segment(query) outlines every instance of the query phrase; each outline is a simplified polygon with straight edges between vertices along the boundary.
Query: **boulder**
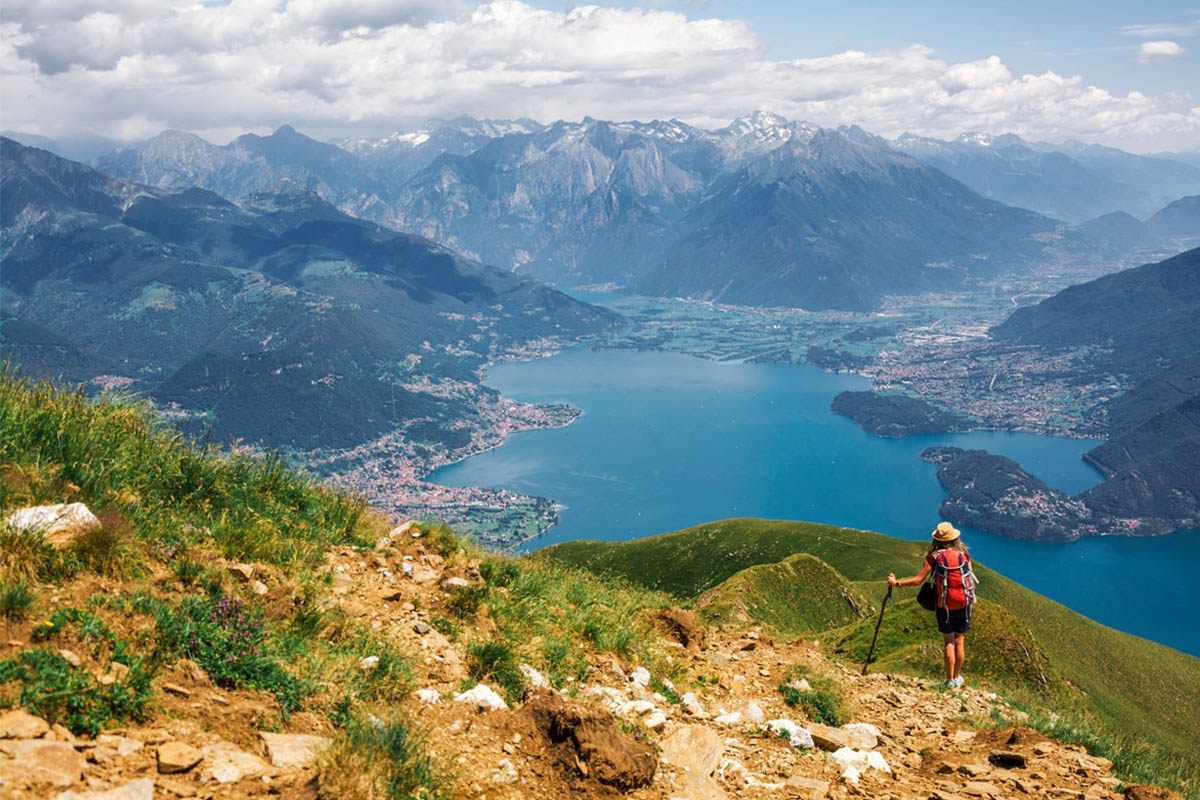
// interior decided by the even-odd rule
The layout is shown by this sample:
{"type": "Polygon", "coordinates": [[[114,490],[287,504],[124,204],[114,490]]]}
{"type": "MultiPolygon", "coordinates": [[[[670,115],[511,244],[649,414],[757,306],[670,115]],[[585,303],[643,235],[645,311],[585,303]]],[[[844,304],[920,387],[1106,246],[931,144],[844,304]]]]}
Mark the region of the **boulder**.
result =
{"type": "Polygon", "coordinates": [[[480,711],[487,711],[507,709],[507,703],[493,690],[484,684],[479,683],[472,689],[455,696],[454,701],[472,704],[480,711]]]}
{"type": "Polygon", "coordinates": [[[441,588],[446,591],[452,591],[470,588],[471,584],[467,579],[455,576],[451,576],[442,580],[440,584],[441,588]]]}
{"type": "Polygon", "coordinates": [[[8,526],[19,531],[43,536],[49,544],[56,548],[65,548],[81,537],[102,527],[99,519],[82,503],[69,503],[22,508],[12,512],[4,519],[8,526]]]}
{"type": "Polygon", "coordinates": [[[154,794],[154,780],[147,778],[139,778],[131,781],[121,786],[106,790],[85,791],[81,792],[71,791],[61,793],[55,796],[53,800],[153,800],[154,794]]]}
{"type": "Polygon", "coordinates": [[[202,782],[233,783],[248,777],[255,777],[266,771],[268,766],[262,759],[247,752],[226,741],[219,741],[202,748],[203,762],[201,776],[202,782]]]}
{"type": "Polygon", "coordinates": [[[260,732],[260,736],[266,748],[269,759],[275,767],[286,769],[307,767],[325,750],[331,745],[332,740],[326,737],[303,734],[288,734],[260,732]]]}
{"type": "Polygon", "coordinates": [[[202,751],[181,741],[170,741],[159,745],[157,749],[157,769],[160,774],[173,774],[186,772],[199,764],[203,757],[202,751]]]}
{"type": "Polygon", "coordinates": [[[0,739],[36,739],[42,737],[50,730],[50,725],[44,720],[19,709],[0,714],[0,739]]]}
{"type": "Polygon", "coordinates": [[[681,776],[678,788],[671,793],[672,800],[728,800],[728,795],[716,780],[709,776],[689,771],[681,776]]]}
{"type": "Polygon", "coordinates": [[[437,689],[431,688],[423,688],[415,691],[414,695],[422,705],[433,705],[439,702],[440,695],[437,689]]]}
{"type": "Polygon", "coordinates": [[[84,757],[69,743],[38,739],[17,739],[5,741],[0,749],[12,757],[12,761],[0,764],[0,775],[12,782],[27,782],[31,784],[59,788],[67,788],[79,781],[86,764],[84,757]]]}
{"type": "Polygon", "coordinates": [[[673,766],[706,776],[710,776],[719,764],[725,748],[722,738],[712,729],[699,725],[682,725],[660,742],[660,751],[662,759],[673,766]]]}
{"type": "Polygon", "coordinates": [[[392,541],[396,541],[401,537],[412,534],[412,538],[418,538],[420,535],[419,527],[416,522],[409,520],[391,529],[387,535],[387,538],[392,541]]]}
{"type": "Polygon", "coordinates": [[[762,708],[754,701],[749,701],[744,710],[743,715],[747,722],[761,726],[765,719],[765,714],[762,708]]]}
{"type": "Polygon", "coordinates": [[[667,720],[666,715],[660,711],[655,711],[645,716],[642,721],[644,726],[649,730],[654,731],[658,731],[665,727],[667,720]]]}
{"type": "Polygon", "coordinates": [[[963,785],[962,790],[964,794],[977,797],[993,797],[1000,794],[1001,790],[994,784],[988,782],[976,781],[968,781],[963,785]]]}
{"type": "Polygon", "coordinates": [[[629,680],[635,687],[646,688],[651,680],[651,675],[648,669],[643,666],[638,666],[630,675],[629,680]]]}
{"type": "Polygon", "coordinates": [[[657,760],[653,748],[624,732],[614,715],[601,708],[565,701],[556,691],[536,689],[521,711],[545,739],[547,755],[558,771],[573,778],[581,775],[586,779],[626,792],[649,785],[657,769],[657,760]]]}

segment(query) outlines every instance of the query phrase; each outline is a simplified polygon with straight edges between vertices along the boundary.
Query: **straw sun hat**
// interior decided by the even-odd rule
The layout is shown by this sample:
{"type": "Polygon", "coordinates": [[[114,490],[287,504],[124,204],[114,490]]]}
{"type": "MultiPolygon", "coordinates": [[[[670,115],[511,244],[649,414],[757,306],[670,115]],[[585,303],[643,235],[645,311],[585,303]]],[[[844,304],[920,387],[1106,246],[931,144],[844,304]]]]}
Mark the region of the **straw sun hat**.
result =
{"type": "Polygon", "coordinates": [[[939,523],[933,532],[932,537],[935,541],[944,543],[953,541],[959,538],[961,532],[957,529],[949,522],[944,521],[939,523]]]}

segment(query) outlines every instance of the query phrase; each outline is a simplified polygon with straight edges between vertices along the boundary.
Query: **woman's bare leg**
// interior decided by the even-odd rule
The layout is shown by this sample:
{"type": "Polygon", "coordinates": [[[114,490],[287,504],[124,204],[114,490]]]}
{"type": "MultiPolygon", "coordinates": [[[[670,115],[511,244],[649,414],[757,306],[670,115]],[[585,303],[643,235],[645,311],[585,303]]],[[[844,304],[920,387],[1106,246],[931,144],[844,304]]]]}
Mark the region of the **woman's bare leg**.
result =
{"type": "Polygon", "coordinates": [[[956,634],[955,639],[955,648],[954,671],[953,678],[959,678],[965,658],[965,634],[956,634]]]}
{"type": "Polygon", "coordinates": [[[956,664],[958,643],[956,645],[956,635],[951,633],[949,634],[943,634],[944,640],[944,667],[948,681],[956,676],[956,664]]]}

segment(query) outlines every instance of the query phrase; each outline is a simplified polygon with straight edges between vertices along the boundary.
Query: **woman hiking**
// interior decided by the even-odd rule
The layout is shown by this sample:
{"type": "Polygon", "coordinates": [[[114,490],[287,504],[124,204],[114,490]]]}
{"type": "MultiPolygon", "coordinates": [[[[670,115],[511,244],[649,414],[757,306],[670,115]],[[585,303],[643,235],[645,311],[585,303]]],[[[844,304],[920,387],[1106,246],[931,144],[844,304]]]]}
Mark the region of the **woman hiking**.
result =
{"type": "Polygon", "coordinates": [[[962,687],[961,671],[965,655],[964,635],[970,628],[971,614],[975,598],[975,580],[966,546],[962,543],[960,531],[947,522],[940,522],[932,534],[932,539],[922,570],[915,576],[898,580],[893,572],[888,575],[889,586],[903,586],[920,585],[932,573],[937,596],[935,612],[938,628],[944,638],[944,666],[947,679],[945,685],[949,688],[962,687]]]}

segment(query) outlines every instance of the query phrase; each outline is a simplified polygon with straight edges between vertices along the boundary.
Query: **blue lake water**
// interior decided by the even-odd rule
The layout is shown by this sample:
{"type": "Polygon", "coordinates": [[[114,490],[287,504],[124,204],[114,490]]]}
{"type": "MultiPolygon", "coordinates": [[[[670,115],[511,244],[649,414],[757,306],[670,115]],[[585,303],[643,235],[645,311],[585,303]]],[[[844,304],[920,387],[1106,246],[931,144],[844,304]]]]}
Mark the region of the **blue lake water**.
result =
{"type": "MultiPolygon", "coordinates": [[[[583,416],[566,428],[518,433],[497,448],[435,472],[430,480],[444,485],[496,487],[550,498],[563,506],[558,526],[524,546],[526,550],[575,539],[628,540],[735,516],[809,520],[866,529],[910,539],[924,539],[939,519],[937,509],[944,496],[933,466],[918,458],[924,447],[941,444],[983,449],[1009,456],[1054,487],[1074,493],[1096,484],[1101,476],[1080,459],[1097,442],[1018,433],[988,432],[881,439],[828,410],[833,397],[842,390],[869,388],[869,381],[857,376],[828,374],[809,366],[713,362],[679,354],[592,351],[579,347],[539,361],[497,365],[490,372],[486,383],[521,401],[567,403],[583,410],[583,416]]],[[[967,528],[964,534],[978,559],[996,570],[1102,623],[1200,656],[1200,629],[1191,610],[1189,589],[1200,566],[1200,531],[1146,539],[1104,537],[1064,544],[1015,541],[967,528]]],[[[915,572],[919,565],[896,564],[896,573],[915,572]]]]}

